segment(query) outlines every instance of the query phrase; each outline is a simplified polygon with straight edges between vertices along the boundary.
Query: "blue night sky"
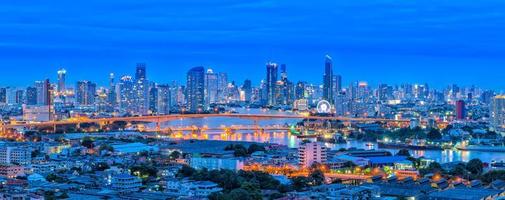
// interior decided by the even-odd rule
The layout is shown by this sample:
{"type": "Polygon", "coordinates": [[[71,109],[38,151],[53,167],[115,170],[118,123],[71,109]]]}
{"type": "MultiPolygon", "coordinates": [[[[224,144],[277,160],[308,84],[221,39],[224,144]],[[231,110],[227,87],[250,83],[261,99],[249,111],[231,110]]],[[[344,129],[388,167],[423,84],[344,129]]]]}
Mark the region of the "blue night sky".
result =
{"type": "Polygon", "coordinates": [[[167,83],[173,80],[184,82],[186,71],[193,66],[211,67],[216,71],[228,72],[230,79],[241,83],[246,78],[252,79],[255,85],[265,77],[265,63],[270,60],[287,64],[289,77],[294,81],[305,80],[315,83],[321,83],[325,53],[333,56],[335,73],[342,75],[345,85],[352,81],[365,80],[374,85],[378,83],[428,83],[434,87],[442,87],[448,84],[474,85],[500,90],[505,89],[505,1],[501,0],[372,0],[368,1],[354,0],[328,0],[324,1],[276,0],[253,1],[249,0],[172,0],[164,1],[142,0],[90,0],[81,2],[62,0],[41,1],[4,1],[0,7],[0,63],[1,74],[0,85],[26,86],[39,79],[48,78],[55,81],[57,69],[61,66],[67,69],[69,82],[80,80],[91,80],[105,85],[109,72],[119,75],[134,74],[135,62],[146,62],[148,67],[148,78],[159,83],[167,83]]]}

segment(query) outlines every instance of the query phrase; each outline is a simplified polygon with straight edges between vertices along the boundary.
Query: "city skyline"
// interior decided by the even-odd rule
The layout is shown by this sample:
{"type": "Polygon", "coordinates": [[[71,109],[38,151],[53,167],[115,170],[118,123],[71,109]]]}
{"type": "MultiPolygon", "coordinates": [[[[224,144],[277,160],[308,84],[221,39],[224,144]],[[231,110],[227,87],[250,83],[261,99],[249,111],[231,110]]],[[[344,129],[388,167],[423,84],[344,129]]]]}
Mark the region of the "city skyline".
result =
{"type": "MultiPolygon", "coordinates": [[[[151,80],[158,82],[178,81],[183,83],[185,71],[194,66],[204,66],[228,73],[231,80],[252,80],[253,84],[264,78],[264,63],[271,61],[286,64],[289,70],[291,80],[306,80],[316,84],[321,83],[323,56],[329,53],[334,59],[334,72],[344,77],[343,82],[347,84],[351,81],[365,80],[374,85],[381,83],[399,84],[406,82],[428,83],[440,87],[450,84],[475,85],[499,90],[505,87],[500,75],[505,73],[505,67],[503,39],[498,35],[504,35],[502,10],[505,6],[502,1],[489,1],[483,2],[461,1],[456,6],[449,2],[404,2],[378,1],[373,3],[363,2],[329,2],[307,5],[301,1],[243,1],[199,2],[195,1],[172,2],[168,5],[160,5],[149,2],[126,1],[120,6],[91,0],[85,4],[61,2],[46,6],[36,2],[29,5],[14,3],[5,6],[0,24],[0,36],[7,41],[0,45],[0,57],[3,61],[2,70],[6,76],[0,81],[0,85],[29,85],[32,81],[50,77],[61,67],[69,69],[69,82],[107,76],[112,71],[118,75],[131,74],[129,67],[140,61],[147,63],[151,71],[151,80]],[[135,15],[124,15],[131,12],[135,15]]],[[[100,85],[105,85],[107,78],[95,80],[100,85]]]]}

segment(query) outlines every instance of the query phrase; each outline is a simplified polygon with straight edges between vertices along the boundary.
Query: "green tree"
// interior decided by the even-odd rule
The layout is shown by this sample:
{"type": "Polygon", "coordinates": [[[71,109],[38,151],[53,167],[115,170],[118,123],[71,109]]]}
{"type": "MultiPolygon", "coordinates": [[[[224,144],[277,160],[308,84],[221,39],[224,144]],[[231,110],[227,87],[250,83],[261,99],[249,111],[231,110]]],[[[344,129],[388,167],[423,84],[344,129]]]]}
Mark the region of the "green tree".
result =
{"type": "Polygon", "coordinates": [[[305,177],[295,177],[291,179],[293,188],[294,189],[298,191],[302,191],[303,190],[309,186],[311,181],[309,178],[305,177]]]}
{"type": "Polygon", "coordinates": [[[314,185],[320,185],[324,184],[325,180],[325,178],[324,173],[320,170],[314,170],[314,171],[310,173],[309,177],[311,178],[314,185]]]}
{"type": "Polygon", "coordinates": [[[180,154],[182,153],[178,151],[174,151],[169,155],[169,159],[174,160],[180,158],[182,154],[180,154]]]}
{"type": "Polygon", "coordinates": [[[442,135],[438,129],[432,129],[428,132],[427,137],[430,140],[437,140],[442,139],[442,135]]]}
{"type": "Polygon", "coordinates": [[[255,144],[251,144],[248,148],[248,153],[251,154],[257,151],[265,151],[265,149],[263,145],[255,144]]]}
{"type": "Polygon", "coordinates": [[[409,157],[411,156],[409,150],[407,149],[400,149],[397,153],[396,155],[399,156],[404,156],[409,157]]]}
{"type": "Polygon", "coordinates": [[[81,141],[81,145],[87,148],[93,148],[94,146],[94,139],[88,136],[84,137],[81,141]]]}
{"type": "Polygon", "coordinates": [[[193,175],[195,172],[196,174],[196,170],[190,167],[191,166],[183,165],[181,169],[179,170],[178,175],[179,176],[185,177],[189,177],[193,175]]]}
{"type": "Polygon", "coordinates": [[[467,163],[466,168],[469,172],[475,175],[480,175],[483,171],[483,164],[481,160],[479,159],[472,159],[467,163]]]}

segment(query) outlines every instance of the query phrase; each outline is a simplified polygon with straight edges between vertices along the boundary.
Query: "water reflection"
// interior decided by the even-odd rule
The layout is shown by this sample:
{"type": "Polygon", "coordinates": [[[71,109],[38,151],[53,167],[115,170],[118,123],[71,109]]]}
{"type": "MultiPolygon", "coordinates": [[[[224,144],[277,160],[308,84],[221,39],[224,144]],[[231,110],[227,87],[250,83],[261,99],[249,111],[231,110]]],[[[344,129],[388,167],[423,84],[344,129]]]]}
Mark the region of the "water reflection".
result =
{"type": "MultiPolygon", "coordinates": [[[[285,131],[270,132],[248,131],[238,131],[232,134],[225,134],[221,132],[205,132],[205,138],[216,140],[239,141],[244,141],[264,143],[275,143],[285,145],[291,148],[297,148],[301,140],[285,131]]],[[[497,152],[476,152],[453,150],[416,150],[409,152],[415,157],[422,157],[429,158],[442,163],[458,161],[468,161],[474,158],[478,158],[485,162],[490,162],[493,160],[503,160],[503,153],[497,152]]],[[[201,127],[205,126],[212,127],[218,127],[236,125],[253,125],[255,121],[247,119],[225,118],[203,118],[199,119],[183,119],[167,122],[162,126],[169,127],[182,127],[194,125],[201,127]]],[[[374,143],[367,145],[370,142],[354,141],[349,141],[343,144],[333,144],[327,143],[326,147],[336,150],[342,148],[373,149],[377,149],[378,145],[374,143]]],[[[273,119],[269,120],[261,120],[256,122],[260,126],[294,124],[299,120],[293,119],[284,120],[282,119],[273,119]]],[[[256,109],[237,109],[237,112],[241,113],[256,114],[260,113],[279,114],[279,111],[268,111],[256,109]]],[[[398,152],[398,149],[383,149],[394,153],[398,152]]],[[[281,114],[290,114],[288,112],[281,114]]]]}

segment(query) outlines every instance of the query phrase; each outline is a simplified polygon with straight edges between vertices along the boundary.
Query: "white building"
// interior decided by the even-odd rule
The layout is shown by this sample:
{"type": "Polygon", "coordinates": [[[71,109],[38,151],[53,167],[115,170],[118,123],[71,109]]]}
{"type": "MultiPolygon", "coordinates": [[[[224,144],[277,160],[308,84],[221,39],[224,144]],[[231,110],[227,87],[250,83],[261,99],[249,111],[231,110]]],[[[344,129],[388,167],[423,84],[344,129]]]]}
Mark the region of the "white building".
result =
{"type": "Polygon", "coordinates": [[[119,175],[114,175],[112,178],[111,185],[112,183],[112,189],[118,192],[119,193],[127,193],[139,191],[139,190],[142,185],[141,179],[135,176],[134,176],[127,174],[117,174],[119,175]]]}
{"type": "Polygon", "coordinates": [[[317,163],[322,163],[320,164],[326,163],[327,157],[327,149],[324,145],[324,144],[317,142],[311,142],[313,143],[309,143],[301,144],[299,148],[298,149],[298,154],[299,162],[300,166],[305,167],[310,167],[312,164],[317,163]]]}
{"type": "Polygon", "coordinates": [[[490,121],[491,125],[494,129],[499,131],[504,130],[505,130],[505,95],[498,95],[493,98],[490,107],[490,121]]]}
{"type": "Polygon", "coordinates": [[[205,198],[211,194],[211,193],[218,192],[222,191],[222,188],[219,187],[218,184],[208,181],[196,181],[182,180],[182,181],[175,179],[170,179],[166,181],[166,190],[165,192],[176,195],[181,196],[200,198],[205,198]]]}
{"type": "Polygon", "coordinates": [[[197,169],[201,169],[205,168],[209,170],[218,170],[222,169],[235,170],[240,170],[242,169],[244,164],[242,160],[235,158],[224,158],[204,157],[194,157],[190,159],[190,166],[193,168],[197,169]]]}
{"type": "Polygon", "coordinates": [[[45,106],[47,105],[41,106],[31,106],[23,105],[23,120],[26,121],[30,121],[41,122],[48,121],[52,118],[50,118],[51,114],[50,110],[50,106],[45,106]]]}
{"type": "Polygon", "coordinates": [[[31,164],[31,148],[27,147],[0,147],[0,164],[12,164],[27,165],[31,164]]]}

